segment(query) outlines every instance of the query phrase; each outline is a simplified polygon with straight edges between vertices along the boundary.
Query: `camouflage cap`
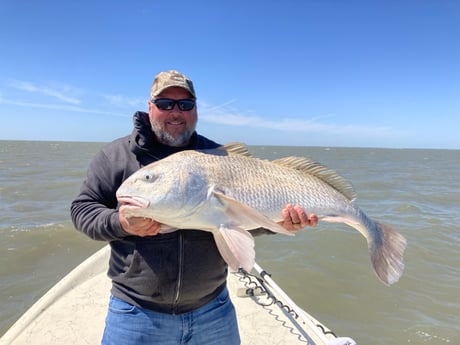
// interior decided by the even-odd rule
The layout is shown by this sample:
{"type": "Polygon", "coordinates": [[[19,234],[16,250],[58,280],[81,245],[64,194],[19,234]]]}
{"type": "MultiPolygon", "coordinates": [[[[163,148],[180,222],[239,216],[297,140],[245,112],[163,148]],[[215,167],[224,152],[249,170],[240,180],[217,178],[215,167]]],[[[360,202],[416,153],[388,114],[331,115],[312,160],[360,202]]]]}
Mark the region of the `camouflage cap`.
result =
{"type": "Polygon", "coordinates": [[[186,90],[195,98],[196,98],[194,87],[192,81],[188,77],[181,73],[175,70],[171,70],[167,71],[161,72],[155,76],[150,92],[150,98],[152,99],[160,94],[164,90],[170,87],[180,87],[186,90]]]}

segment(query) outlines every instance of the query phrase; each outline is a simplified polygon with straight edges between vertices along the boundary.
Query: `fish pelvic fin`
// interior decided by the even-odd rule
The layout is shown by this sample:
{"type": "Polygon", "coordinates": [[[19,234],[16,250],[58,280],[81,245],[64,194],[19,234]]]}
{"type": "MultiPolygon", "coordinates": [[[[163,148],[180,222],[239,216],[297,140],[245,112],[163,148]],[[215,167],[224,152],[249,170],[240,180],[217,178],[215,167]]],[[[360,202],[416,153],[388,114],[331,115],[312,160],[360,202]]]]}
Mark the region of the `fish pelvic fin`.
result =
{"type": "Polygon", "coordinates": [[[375,271],[380,280],[387,285],[391,285],[397,282],[400,278],[404,269],[403,257],[407,242],[405,238],[386,224],[375,222],[375,225],[382,237],[378,240],[372,241],[372,239],[368,239],[371,259],[372,264],[375,271]]]}
{"type": "Polygon", "coordinates": [[[292,156],[273,160],[272,163],[300,171],[315,176],[331,186],[345,196],[348,200],[353,201],[355,200],[357,196],[353,186],[350,181],[340,175],[335,171],[309,158],[297,157],[292,156]]]}
{"type": "Polygon", "coordinates": [[[237,271],[239,268],[243,268],[249,273],[254,266],[255,260],[254,239],[248,231],[235,227],[228,227],[227,225],[221,224],[217,232],[213,232],[216,245],[221,255],[225,261],[233,271],[237,271]]]}

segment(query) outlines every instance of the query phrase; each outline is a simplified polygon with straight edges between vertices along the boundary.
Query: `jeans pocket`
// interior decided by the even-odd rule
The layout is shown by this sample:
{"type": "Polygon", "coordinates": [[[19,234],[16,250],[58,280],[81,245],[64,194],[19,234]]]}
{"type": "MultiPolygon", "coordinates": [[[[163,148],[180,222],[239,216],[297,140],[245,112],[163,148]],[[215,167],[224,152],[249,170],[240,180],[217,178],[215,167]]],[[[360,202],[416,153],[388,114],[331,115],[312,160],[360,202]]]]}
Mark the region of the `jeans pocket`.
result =
{"type": "Polygon", "coordinates": [[[228,302],[229,298],[229,293],[227,288],[226,288],[216,297],[215,301],[220,304],[222,305],[228,302]]]}
{"type": "Polygon", "coordinates": [[[109,311],[112,313],[121,314],[125,314],[132,313],[136,310],[136,306],[134,306],[120,299],[113,296],[111,296],[110,299],[109,307],[109,311]]]}

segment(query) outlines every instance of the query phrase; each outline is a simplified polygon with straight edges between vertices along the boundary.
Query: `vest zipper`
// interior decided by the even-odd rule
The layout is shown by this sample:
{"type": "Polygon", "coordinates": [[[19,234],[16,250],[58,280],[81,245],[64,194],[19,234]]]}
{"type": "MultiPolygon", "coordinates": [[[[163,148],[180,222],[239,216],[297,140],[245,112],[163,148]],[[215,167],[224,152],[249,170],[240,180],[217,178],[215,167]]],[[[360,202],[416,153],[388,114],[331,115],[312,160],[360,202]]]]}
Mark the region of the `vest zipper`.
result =
{"type": "Polygon", "coordinates": [[[183,274],[183,270],[184,262],[183,264],[184,257],[183,250],[184,252],[183,245],[183,236],[180,230],[179,232],[178,245],[178,272],[176,286],[176,292],[173,307],[173,313],[175,313],[177,305],[179,301],[180,296],[180,292],[182,284],[183,274]]]}

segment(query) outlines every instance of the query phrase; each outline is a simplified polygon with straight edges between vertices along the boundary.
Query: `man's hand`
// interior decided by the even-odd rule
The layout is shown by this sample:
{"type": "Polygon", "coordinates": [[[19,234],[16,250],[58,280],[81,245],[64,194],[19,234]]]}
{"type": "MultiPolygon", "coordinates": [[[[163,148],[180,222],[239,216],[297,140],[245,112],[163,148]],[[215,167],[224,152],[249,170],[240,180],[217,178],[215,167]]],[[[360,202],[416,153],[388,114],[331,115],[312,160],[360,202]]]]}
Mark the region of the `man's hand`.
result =
{"type": "Polygon", "coordinates": [[[140,217],[126,217],[124,213],[125,207],[123,204],[119,209],[118,215],[120,223],[124,231],[132,235],[143,237],[148,236],[153,236],[158,234],[160,230],[161,224],[152,219],[148,218],[140,217]]]}
{"type": "Polygon", "coordinates": [[[294,206],[289,204],[282,210],[283,221],[278,223],[289,231],[298,231],[307,226],[311,226],[313,227],[317,225],[318,221],[318,217],[314,214],[307,215],[303,209],[298,205],[294,206]]]}

